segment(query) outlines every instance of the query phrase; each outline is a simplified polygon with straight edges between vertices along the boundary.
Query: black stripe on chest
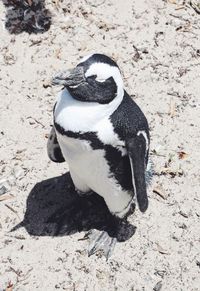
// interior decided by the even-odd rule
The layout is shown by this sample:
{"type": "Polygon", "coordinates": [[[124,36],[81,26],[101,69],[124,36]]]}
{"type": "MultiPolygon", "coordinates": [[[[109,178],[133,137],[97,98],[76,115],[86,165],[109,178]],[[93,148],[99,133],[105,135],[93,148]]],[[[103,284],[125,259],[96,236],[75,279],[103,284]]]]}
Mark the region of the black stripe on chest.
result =
{"type": "Polygon", "coordinates": [[[102,149],[104,148],[104,144],[100,141],[95,132],[88,132],[84,133],[78,132],[74,132],[69,130],[65,130],[62,126],[61,127],[58,123],[54,122],[54,125],[57,131],[62,135],[64,135],[71,138],[75,138],[76,139],[89,141],[91,146],[94,150],[98,149],[102,149]]]}
{"type": "Polygon", "coordinates": [[[68,137],[74,138],[76,139],[89,141],[92,148],[95,150],[101,149],[105,151],[105,155],[104,156],[108,164],[110,170],[110,174],[111,178],[113,176],[121,186],[124,190],[130,190],[133,188],[132,183],[132,179],[130,162],[128,156],[126,155],[122,155],[121,151],[117,148],[116,148],[111,145],[105,144],[100,141],[96,133],[94,132],[80,133],[82,132],[74,132],[67,130],[63,130],[65,129],[55,122],[54,125],[56,129],[60,134],[65,135],[68,137]]]}

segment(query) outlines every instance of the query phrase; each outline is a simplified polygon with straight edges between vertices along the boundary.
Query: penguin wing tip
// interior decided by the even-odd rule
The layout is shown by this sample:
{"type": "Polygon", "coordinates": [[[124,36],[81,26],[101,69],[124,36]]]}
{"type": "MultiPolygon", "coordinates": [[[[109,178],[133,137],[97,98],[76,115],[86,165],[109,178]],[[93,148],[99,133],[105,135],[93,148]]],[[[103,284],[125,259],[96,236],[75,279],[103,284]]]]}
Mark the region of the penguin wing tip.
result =
{"type": "Polygon", "coordinates": [[[146,201],[139,205],[139,208],[142,213],[145,213],[147,211],[149,203],[148,202],[148,198],[146,201]]]}

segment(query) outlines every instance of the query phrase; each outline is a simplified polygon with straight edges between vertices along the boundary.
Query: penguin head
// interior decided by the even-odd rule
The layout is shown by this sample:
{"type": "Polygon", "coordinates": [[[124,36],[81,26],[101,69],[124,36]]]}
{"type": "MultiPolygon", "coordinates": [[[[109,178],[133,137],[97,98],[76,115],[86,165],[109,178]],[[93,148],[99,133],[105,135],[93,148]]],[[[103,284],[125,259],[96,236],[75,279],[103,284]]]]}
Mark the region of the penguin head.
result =
{"type": "Polygon", "coordinates": [[[53,79],[53,85],[63,85],[68,90],[72,97],[80,101],[85,102],[97,102],[101,104],[105,104],[109,103],[115,99],[115,98],[122,99],[124,91],[123,86],[123,82],[120,71],[118,66],[112,59],[105,55],[101,54],[93,54],[83,58],[77,66],[73,69],[56,75],[53,79]]]}

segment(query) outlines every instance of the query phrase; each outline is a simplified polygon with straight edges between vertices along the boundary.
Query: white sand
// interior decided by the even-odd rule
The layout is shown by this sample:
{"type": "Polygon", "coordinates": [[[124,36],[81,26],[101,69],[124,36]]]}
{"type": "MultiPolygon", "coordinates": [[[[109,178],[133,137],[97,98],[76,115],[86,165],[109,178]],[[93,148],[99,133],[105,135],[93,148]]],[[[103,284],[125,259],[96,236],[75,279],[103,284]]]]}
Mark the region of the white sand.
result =
{"type": "MultiPolygon", "coordinates": [[[[11,36],[3,27],[5,12],[4,5],[0,3],[1,26],[0,57],[0,167],[2,177],[8,176],[13,169],[21,176],[7,193],[15,196],[11,199],[0,202],[0,291],[4,290],[10,281],[13,285],[13,290],[23,291],[32,290],[104,290],[127,290],[150,291],[161,280],[162,290],[195,291],[200,290],[200,222],[199,172],[200,126],[199,102],[200,96],[200,51],[200,17],[188,4],[184,8],[166,1],[143,0],[139,1],[125,0],[99,0],[57,1],[61,8],[57,10],[53,1],[47,0],[47,6],[54,14],[53,23],[49,31],[41,35],[29,35],[25,33],[11,36]],[[127,90],[146,114],[151,128],[151,151],[156,173],[149,191],[150,207],[144,215],[137,210],[129,219],[137,228],[135,235],[124,243],[117,244],[114,254],[107,263],[104,257],[96,255],[87,258],[87,241],[80,241],[85,232],[61,236],[31,236],[24,227],[12,233],[8,232],[23,219],[27,207],[26,201],[35,184],[47,179],[58,176],[66,172],[67,164],[55,164],[49,161],[46,152],[47,135],[52,121],[52,112],[57,88],[43,87],[55,72],[75,65],[79,58],[91,52],[99,52],[107,54],[116,59],[123,73],[127,90]],[[181,172],[180,177],[176,172],[173,178],[170,174],[159,175],[171,156],[170,171],[181,172]],[[166,195],[165,200],[151,190],[159,186],[166,195]],[[182,150],[189,155],[183,160],[178,159],[178,154],[182,150]],[[71,14],[64,13],[62,7],[70,7],[71,14]],[[138,47],[139,60],[133,46],[138,47]]],[[[35,229],[40,229],[40,222],[35,214],[35,229]]],[[[48,211],[48,203],[40,212],[48,211]]]]}

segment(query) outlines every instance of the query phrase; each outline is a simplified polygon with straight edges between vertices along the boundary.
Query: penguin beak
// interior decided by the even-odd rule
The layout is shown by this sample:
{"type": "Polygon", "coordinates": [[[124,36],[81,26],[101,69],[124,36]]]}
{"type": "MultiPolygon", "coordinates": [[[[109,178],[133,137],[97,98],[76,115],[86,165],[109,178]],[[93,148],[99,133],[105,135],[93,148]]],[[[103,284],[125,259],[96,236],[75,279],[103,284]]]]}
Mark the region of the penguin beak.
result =
{"type": "Polygon", "coordinates": [[[74,88],[87,81],[86,80],[84,73],[83,67],[77,67],[73,69],[67,71],[61,72],[55,75],[52,80],[52,85],[62,85],[66,87],[74,88]]]}

